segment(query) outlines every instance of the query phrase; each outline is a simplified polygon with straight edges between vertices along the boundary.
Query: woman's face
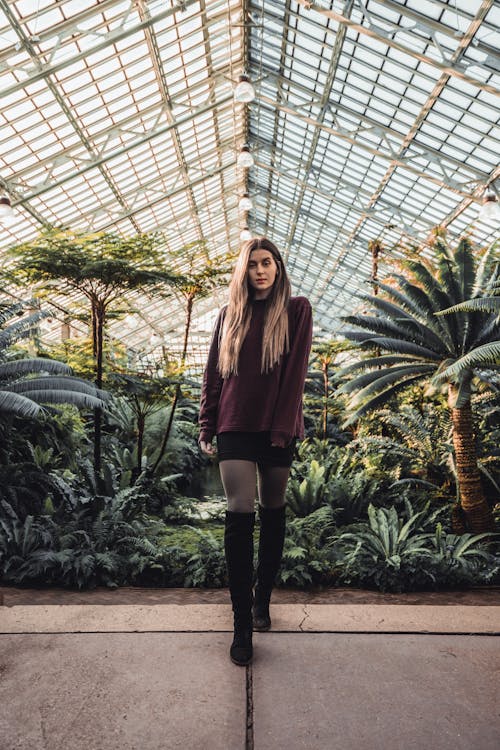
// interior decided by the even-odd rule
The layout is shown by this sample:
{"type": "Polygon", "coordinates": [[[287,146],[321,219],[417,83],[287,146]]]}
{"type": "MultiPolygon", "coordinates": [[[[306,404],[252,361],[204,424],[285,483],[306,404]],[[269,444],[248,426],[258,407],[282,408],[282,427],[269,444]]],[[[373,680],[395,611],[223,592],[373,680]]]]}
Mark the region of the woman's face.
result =
{"type": "Polygon", "coordinates": [[[273,256],[270,251],[263,249],[256,249],[251,252],[249,258],[247,271],[248,275],[248,280],[251,286],[255,291],[255,299],[265,299],[270,293],[276,277],[278,268],[273,256]]]}

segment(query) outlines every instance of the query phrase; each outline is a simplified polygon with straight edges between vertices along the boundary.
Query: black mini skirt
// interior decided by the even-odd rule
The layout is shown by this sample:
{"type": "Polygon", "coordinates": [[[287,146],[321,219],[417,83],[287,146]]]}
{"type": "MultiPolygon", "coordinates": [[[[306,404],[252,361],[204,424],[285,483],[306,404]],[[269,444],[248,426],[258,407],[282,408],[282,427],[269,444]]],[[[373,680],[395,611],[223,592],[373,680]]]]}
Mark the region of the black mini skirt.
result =
{"type": "Polygon", "coordinates": [[[294,459],[297,438],[293,438],[290,444],[286,448],[271,446],[270,431],[264,432],[224,432],[217,435],[217,452],[219,461],[230,460],[244,460],[251,461],[263,466],[290,467],[294,459]]]}

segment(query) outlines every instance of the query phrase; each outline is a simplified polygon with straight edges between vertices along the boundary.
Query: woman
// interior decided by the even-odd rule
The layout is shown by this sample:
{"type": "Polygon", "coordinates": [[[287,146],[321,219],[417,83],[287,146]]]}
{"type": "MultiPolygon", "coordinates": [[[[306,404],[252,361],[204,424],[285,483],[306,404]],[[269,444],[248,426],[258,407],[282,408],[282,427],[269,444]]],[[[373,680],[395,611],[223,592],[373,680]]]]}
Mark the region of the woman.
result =
{"type": "Polygon", "coordinates": [[[230,651],[231,660],[238,665],[247,665],[252,659],[252,629],[263,631],[271,629],[269,606],[271,593],[281,560],[285,531],[285,492],[296,440],[304,436],[302,400],[312,336],[311,306],[305,297],[291,297],[290,284],[281,255],[275,245],[266,237],[250,239],[242,248],[229,287],[229,303],[220,311],[215,327],[203,380],[199,419],[200,429],[199,443],[203,452],[213,456],[212,438],[216,436],[220,473],[228,503],[225,521],[225,553],[234,619],[234,637],[230,651]],[[253,597],[253,540],[256,480],[258,485],[260,530],[256,589],[253,597]]]}

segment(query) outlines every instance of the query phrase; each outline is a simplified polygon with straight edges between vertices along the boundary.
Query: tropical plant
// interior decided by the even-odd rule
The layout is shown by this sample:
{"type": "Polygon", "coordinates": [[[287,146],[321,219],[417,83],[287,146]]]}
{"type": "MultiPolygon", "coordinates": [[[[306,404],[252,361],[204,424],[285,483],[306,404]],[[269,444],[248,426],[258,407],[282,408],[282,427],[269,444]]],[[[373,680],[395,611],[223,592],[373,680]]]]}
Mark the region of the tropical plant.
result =
{"type": "Polygon", "coordinates": [[[186,560],[184,568],[184,587],[219,587],[225,585],[227,581],[223,538],[217,537],[208,530],[191,527],[193,531],[198,537],[197,550],[186,560]]]}
{"type": "MultiPolygon", "coordinates": [[[[405,458],[408,464],[408,478],[416,477],[437,487],[449,486],[450,477],[454,475],[451,440],[451,424],[448,413],[437,410],[432,404],[422,404],[420,410],[414,407],[402,405],[397,411],[383,409],[374,413],[393,439],[388,440],[386,448],[405,458]]],[[[358,442],[364,442],[361,437],[358,442]]]]}
{"type": "Polygon", "coordinates": [[[102,584],[112,587],[129,584],[149,566],[156,566],[164,553],[157,541],[164,529],[163,524],[146,516],[147,482],[137,482],[133,488],[118,489],[116,472],[108,463],[103,465],[104,482],[97,483],[90,461],[81,460],[81,477],[64,477],[53,475],[45,513],[37,516],[30,514],[23,519],[8,502],[1,500],[2,512],[0,516],[0,564],[4,581],[14,583],[29,581],[40,584],[54,583],[81,588],[102,584]]]}
{"type": "Polygon", "coordinates": [[[290,478],[287,488],[287,500],[289,509],[293,512],[295,516],[303,517],[309,515],[320,507],[325,504],[325,500],[327,492],[327,486],[325,480],[325,467],[320,465],[314,458],[310,464],[307,476],[301,481],[294,478],[290,478]]]}
{"type": "MultiPolygon", "coordinates": [[[[172,383],[171,378],[158,376],[152,377],[147,374],[140,374],[132,375],[124,373],[114,376],[114,381],[121,396],[115,399],[115,411],[120,410],[123,416],[126,410],[125,404],[127,404],[135,427],[136,443],[135,449],[136,465],[132,473],[132,479],[136,478],[144,468],[143,455],[144,437],[148,418],[164,407],[165,398],[172,383]]],[[[147,457],[145,462],[147,466],[147,457]]]]}
{"type": "MultiPolygon", "coordinates": [[[[46,230],[36,239],[16,246],[9,251],[15,262],[9,277],[21,283],[41,283],[45,291],[56,289],[59,293],[73,297],[76,292],[84,296],[90,304],[93,351],[95,362],[95,383],[98,388],[102,388],[103,362],[103,341],[106,321],[113,307],[131,308],[124,297],[125,293],[138,290],[144,293],[163,288],[176,281],[176,274],[165,268],[158,247],[158,238],[151,234],[139,234],[130,238],[104,233],[81,234],[62,230],[46,230]]],[[[94,466],[96,474],[100,472],[101,456],[101,409],[96,406],[94,425],[94,466]]]]}
{"type": "Polygon", "coordinates": [[[319,415],[320,426],[317,430],[317,436],[324,440],[330,437],[341,438],[341,434],[334,424],[339,422],[343,406],[333,388],[333,370],[340,355],[352,349],[352,345],[344,341],[331,340],[324,342],[318,342],[313,345],[311,361],[306,382],[305,397],[305,411],[319,415]]]}
{"type": "Polygon", "coordinates": [[[427,509],[413,513],[411,507],[408,520],[399,517],[395,508],[375,508],[371,503],[368,508],[368,523],[360,523],[332,535],[329,541],[336,563],[341,567],[340,580],[345,583],[360,583],[364,585],[374,585],[382,590],[399,588],[404,578],[413,570],[420,568],[425,570],[425,559],[432,556],[429,546],[429,540],[432,535],[418,530],[422,518],[426,515],[427,509]]]}
{"type": "Polygon", "coordinates": [[[459,303],[436,314],[439,315],[445,315],[457,312],[466,311],[470,311],[495,312],[500,314],[500,284],[492,284],[490,288],[490,296],[480,296],[459,303]]]}
{"type": "Polygon", "coordinates": [[[344,335],[364,349],[384,351],[388,354],[362,359],[344,368],[340,374],[345,377],[366,369],[340,388],[340,392],[353,394],[348,422],[353,422],[388,400],[417,380],[430,379],[437,386],[446,385],[451,418],[456,470],[461,504],[470,529],[476,533],[492,529],[492,515],[482,487],[477,461],[471,403],[473,385],[481,380],[490,386],[495,379],[493,372],[500,360],[500,318],[493,313],[475,313],[460,311],[442,317],[435,314],[460,302],[478,296],[480,290],[489,289],[498,283],[499,271],[498,244],[480,252],[474,248],[469,238],[462,238],[453,250],[437,232],[432,259],[425,256],[424,252],[417,258],[408,258],[402,261],[403,274],[395,274],[392,283],[377,283],[384,294],[370,295],[364,298],[374,309],[373,313],[347,316],[344,320],[362,330],[345,330],[344,335]]]}
{"type": "MultiPolygon", "coordinates": [[[[229,255],[212,259],[209,254],[206,242],[202,240],[191,243],[183,247],[175,253],[171,253],[170,258],[179,275],[176,287],[177,291],[184,300],[186,316],[185,320],[183,344],[180,361],[180,371],[184,370],[189,338],[194,302],[207,296],[216,286],[220,285],[230,272],[230,268],[227,264],[234,257],[229,255]]],[[[167,423],[156,460],[153,466],[153,472],[157,470],[163,457],[171,433],[174,417],[179,399],[181,395],[181,383],[177,383],[167,423]]]]}
{"type": "Polygon", "coordinates": [[[21,302],[13,305],[1,305],[0,310],[0,394],[0,413],[5,417],[17,416],[31,418],[39,416],[43,411],[43,404],[69,403],[82,408],[101,408],[107,396],[104,392],[85,380],[71,376],[71,369],[62,362],[42,358],[14,359],[10,347],[17,340],[30,335],[33,327],[46,313],[32,313],[24,317],[23,312],[31,303],[21,302]],[[5,325],[9,320],[20,315],[23,317],[15,322],[5,325]]]}
{"type": "Polygon", "coordinates": [[[331,584],[333,580],[332,567],[329,551],[326,545],[327,536],[334,527],[334,519],[332,509],[324,505],[303,518],[298,517],[288,520],[282,560],[278,579],[279,583],[303,587],[313,584],[331,584]]]}

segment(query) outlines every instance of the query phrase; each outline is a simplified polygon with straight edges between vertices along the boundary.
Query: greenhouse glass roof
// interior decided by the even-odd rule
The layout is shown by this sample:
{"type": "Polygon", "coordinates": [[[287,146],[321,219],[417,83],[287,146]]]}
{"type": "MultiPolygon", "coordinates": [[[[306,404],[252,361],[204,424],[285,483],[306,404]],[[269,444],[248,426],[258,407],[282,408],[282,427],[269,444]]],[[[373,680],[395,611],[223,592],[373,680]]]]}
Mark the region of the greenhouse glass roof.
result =
{"type": "MultiPolygon", "coordinates": [[[[339,318],[358,305],[357,293],[370,290],[371,258],[367,242],[378,239],[383,245],[381,274],[405,245],[424,240],[435,225],[446,226],[452,238],[469,229],[479,244],[491,243],[498,228],[477,218],[485,190],[499,191],[500,3],[494,0],[277,0],[273,2],[219,0],[0,0],[0,188],[10,198],[17,220],[2,229],[0,248],[35,237],[43,226],[67,226],[75,230],[112,231],[125,235],[154,230],[162,231],[169,251],[205,237],[213,257],[238,249],[242,227],[270,237],[285,254],[295,294],[306,294],[313,305],[317,335],[329,336],[339,328],[339,318]],[[235,103],[233,89],[242,71],[249,75],[257,95],[250,104],[235,103]],[[249,170],[237,168],[237,155],[246,142],[256,162],[249,170]],[[253,199],[253,210],[242,216],[237,205],[244,191],[253,199]]],[[[111,332],[143,353],[163,340],[173,351],[180,350],[184,316],[180,298],[148,302],[139,296],[132,303],[141,312],[111,324],[111,332]]],[[[203,359],[216,310],[225,300],[225,289],[197,303],[190,352],[194,363],[203,359]]],[[[61,296],[45,334],[56,341],[68,299],[61,296]]]]}

